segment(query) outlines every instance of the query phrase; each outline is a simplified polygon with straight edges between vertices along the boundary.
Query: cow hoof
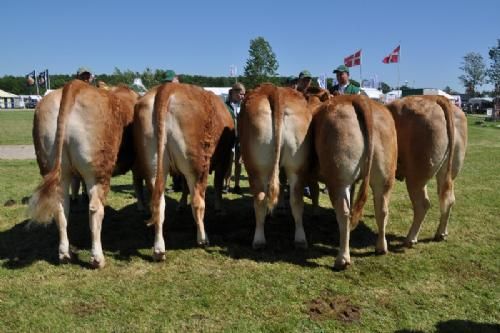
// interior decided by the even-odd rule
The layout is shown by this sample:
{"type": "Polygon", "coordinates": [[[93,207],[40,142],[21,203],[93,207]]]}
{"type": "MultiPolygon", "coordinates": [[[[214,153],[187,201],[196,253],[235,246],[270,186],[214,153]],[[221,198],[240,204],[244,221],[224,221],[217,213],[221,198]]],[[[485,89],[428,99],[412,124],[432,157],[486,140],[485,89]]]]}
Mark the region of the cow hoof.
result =
{"type": "Polygon", "coordinates": [[[296,249],[300,249],[304,250],[308,248],[308,244],[306,240],[302,240],[304,241],[296,241],[295,240],[294,245],[296,249]]]}
{"type": "Polygon", "coordinates": [[[340,260],[336,260],[335,265],[334,263],[333,270],[336,271],[342,271],[346,269],[350,265],[350,261],[348,261],[344,259],[340,260]]]}
{"type": "Polygon", "coordinates": [[[444,241],[446,240],[448,235],[446,234],[436,234],[434,238],[435,241],[438,242],[444,241]]]}
{"type": "Polygon", "coordinates": [[[72,258],[70,254],[71,253],[59,253],[59,263],[62,264],[67,264],[71,262],[72,258]]]}
{"type": "Polygon", "coordinates": [[[94,269],[100,269],[104,267],[105,266],[105,262],[104,258],[103,258],[99,260],[97,258],[93,257],[90,260],[90,266],[94,269]]]}
{"type": "Polygon", "coordinates": [[[166,260],[166,256],[165,252],[155,251],[153,251],[153,259],[155,262],[159,262],[164,261],[166,260]]]}
{"type": "Polygon", "coordinates": [[[209,245],[209,241],[208,239],[204,239],[206,240],[198,241],[198,246],[201,247],[208,247],[209,245]]]}
{"type": "Polygon", "coordinates": [[[376,255],[384,255],[388,253],[388,250],[386,249],[376,249],[375,252],[376,255]]]}
{"type": "Polygon", "coordinates": [[[404,246],[408,248],[412,248],[419,242],[416,240],[407,240],[409,239],[405,240],[404,245],[404,246]]]}

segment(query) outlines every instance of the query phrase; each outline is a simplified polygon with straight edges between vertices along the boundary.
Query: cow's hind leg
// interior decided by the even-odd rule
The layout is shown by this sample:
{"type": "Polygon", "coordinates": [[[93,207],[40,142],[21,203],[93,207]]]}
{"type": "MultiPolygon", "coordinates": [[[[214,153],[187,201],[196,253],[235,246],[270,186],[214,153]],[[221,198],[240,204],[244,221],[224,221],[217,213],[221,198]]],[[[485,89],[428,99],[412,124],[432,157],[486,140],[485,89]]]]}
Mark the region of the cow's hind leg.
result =
{"type": "Polygon", "coordinates": [[[105,266],[105,260],[102,248],[101,237],[102,223],[104,216],[104,207],[103,203],[104,195],[103,190],[100,184],[96,184],[93,179],[87,177],[86,182],[88,190],[89,200],[89,223],[92,241],[90,265],[94,268],[101,268],[105,266]]]}
{"type": "Polygon", "coordinates": [[[207,174],[203,175],[205,176],[198,177],[195,175],[185,176],[189,187],[191,198],[191,204],[192,212],[197,228],[197,244],[200,246],[205,246],[209,245],[209,241],[207,236],[205,232],[204,224],[205,204],[205,194],[207,183],[207,174]]]}
{"type": "Polygon", "coordinates": [[[263,249],[266,245],[266,241],[264,229],[267,212],[267,200],[262,179],[257,179],[252,186],[252,190],[254,194],[254,206],[256,225],[253,241],[252,245],[253,249],[263,249]]]}
{"type": "Polygon", "coordinates": [[[388,208],[392,186],[392,184],[388,185],[382,186],[373,186],[373,198],[374,202],[375,216],[378,228],[378,234],[375,253],[379,254],[386,254],[388,250],[387,248],[386,233],[386,228],[388,220],[389,212],[389,208],[388,208]]]}
{"type": "Polygon", "coordinates": [[[59,209],[57,214],[55,218],[59,234],[59,245],[58,254],[60,263],[66,263],[71,260],[71,256],[69,248],[69,241],[67,233],[67,227],[69,215],[70,202],[69,191],[70,184],[72,181],[71,175],[63,175],[61,181],[61,186],[63,194],[62,199],[63,199],[62,204],[59,205],[59,209]]]}
{"type": "Polygon", "coordinates": [[[452,207],[455,202],[454,187],[453,181],[448,182],[446,178],[446,168],[443,166],[436,176],[437,184],[437,189],[439,198],[440,206],[440,222],[434,238],[436,241],[440,241],[445,240],[448,234],[448,229],[447,229],[452,207]]]}
{"type": "Polygon", "coordinates": [[[406,238],[405,243],[406,247],[411,247],[418,242],[418,235],[423,221],[427,212],[430,207],[430,202],[428,197],[426,185],[413,185],[409,183],[407,178],[407,186],[409,194],[412,204],[414,213],[412,226],[411,226],[406,238]]]}
{"type": "Polygon", "coordinates": [[[328,188],[330,199],[335,210],[336,217],[339,228],[339,250],[334,265],[334,269],[339,270],[345,269],[351,263],[349,246],[350,234],[350,206],[349,202],[350,198],[350,187],[348,186],[336,189],[329,185],[328,188]]]}
{"type": "Polygon", "coordinates": [[[303,226],[303,213],[304,207],[303,196],[304,186],[302,181],[299,181],[299,176],[295,173],[291,172],[287,174],[290,185],[290,204],[292,213],[295,223],[295,240],[294,238],[295,247],[304,249],[307,248],[307,242],[303,226]]]}

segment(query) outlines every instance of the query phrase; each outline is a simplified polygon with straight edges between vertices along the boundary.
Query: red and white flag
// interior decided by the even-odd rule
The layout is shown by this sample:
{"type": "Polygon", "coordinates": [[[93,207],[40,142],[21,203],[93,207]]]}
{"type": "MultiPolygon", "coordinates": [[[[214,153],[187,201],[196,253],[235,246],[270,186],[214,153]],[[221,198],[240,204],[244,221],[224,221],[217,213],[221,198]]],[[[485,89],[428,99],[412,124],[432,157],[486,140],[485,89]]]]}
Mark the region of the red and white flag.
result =
{"type": "Polygon", "coordinates": [[[383,63],[387,64],[390,63],[397,63],[399,62],[400,54],[400,45],[398,45],[390,54],[383,59],[383,63]]]}
{"type": "Polygon", "coordinates": [[[345,58],[344,59],[344,65],[348,67],[353,67],[359,65],[361,65],[361,49],[353,54],[345,58]]]}

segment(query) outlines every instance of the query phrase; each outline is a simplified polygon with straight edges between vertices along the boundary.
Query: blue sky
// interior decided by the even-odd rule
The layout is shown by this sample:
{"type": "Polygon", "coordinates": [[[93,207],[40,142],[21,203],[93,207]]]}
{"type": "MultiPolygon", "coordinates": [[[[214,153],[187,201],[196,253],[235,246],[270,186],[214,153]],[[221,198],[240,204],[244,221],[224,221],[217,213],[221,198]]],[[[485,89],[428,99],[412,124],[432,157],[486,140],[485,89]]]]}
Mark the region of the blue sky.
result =
{"type": "MultiPolygon", "coordinates": [[[[464,90],[458,79],[463,56],[469,52],[479,52],[489,66],[488,50],[500,37],[500,0],[452,1],[391,1],[340,1],[332,0],[300,1],[196,1],[192,0],[172,1],[111,1],[99,0],[73,1],[3,0],[1,7],[0,29],[2,36],[0,51],[0,75],[24,75],[34,69],[38,71],[48,68],[51,73],[74,73],[78,67],[84,65],[93,69],[95,73],[111,73],[115,67],[140,71],[146,68],[174,68],[178,73],[217,76],[229,75],[230,65],[236,65],[241,75],[247,58],[250,40],[258,36],[265,37],[277,55],[279,75],[296,75],[303,69],[308,69],[315,76],[323,73],[333,77],[332,70],[343,62],[343,58],[362,48],[362,78],[376,77],[392,86],[397,84],[398,64],[383,64],[381,60],[401,42],[400,82],[420,87],[442,88],[449,86],[460,91],[464,90]]],[[[351,78],[360,79],[359,66],[351,70],[351,78]]],[[[488,84],[479,90],[492,88],[488,84]]]]}

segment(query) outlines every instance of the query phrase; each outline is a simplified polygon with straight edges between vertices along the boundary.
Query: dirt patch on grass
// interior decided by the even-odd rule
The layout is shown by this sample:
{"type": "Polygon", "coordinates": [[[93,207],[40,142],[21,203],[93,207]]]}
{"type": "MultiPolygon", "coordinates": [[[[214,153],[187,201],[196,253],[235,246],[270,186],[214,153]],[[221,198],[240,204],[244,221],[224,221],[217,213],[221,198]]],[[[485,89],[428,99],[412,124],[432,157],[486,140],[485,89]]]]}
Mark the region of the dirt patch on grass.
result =
{"type": "Polygon", "coordinates": [[[323,291],[319,297],[312,300],[307,303],[307,309],[310,319],[317,321],[328,320],[334,319],[346,323],[350,323],[359,321],[361,316],[361,310],[359,306],[353,305],[348,297],[340,295],[335,295],[330,291],[323,291]]]}
{"type": "Polygon", "coordinates": [[[100,300],[95,300],[97,301],[91,302],[82,301],[76,303],[71,306],[70,311],[73,314],[79,317],[84,317],[92,315],[97,313],[106,308],[106,305],[104,301],[100,300]]]}

